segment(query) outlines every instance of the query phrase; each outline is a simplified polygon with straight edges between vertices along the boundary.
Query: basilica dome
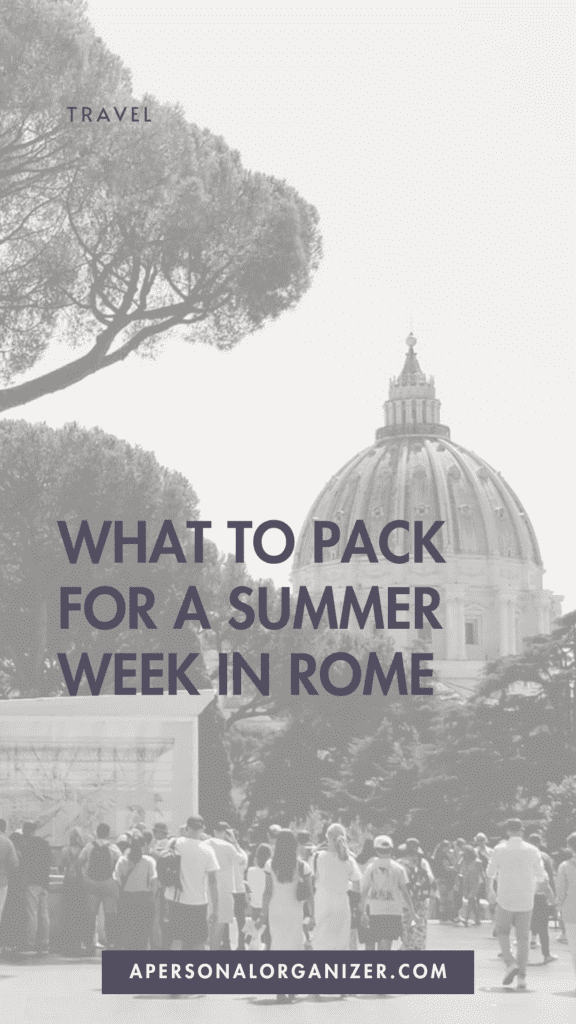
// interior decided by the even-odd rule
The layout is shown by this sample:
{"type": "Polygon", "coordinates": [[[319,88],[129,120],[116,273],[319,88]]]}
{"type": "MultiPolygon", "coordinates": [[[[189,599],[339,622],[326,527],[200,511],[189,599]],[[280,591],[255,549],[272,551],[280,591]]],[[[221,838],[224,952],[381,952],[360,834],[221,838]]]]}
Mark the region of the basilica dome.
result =
{"type": "MultiPolygon", "coordinates": [[[[426,637],[443,668],[443,678],[469,691],[486,660],[518,652],[523,637],[550,631],[552,618],[560,612],[558,599],[542,588],[543,566],[536,535],[522,503],[500,473],[476,454],[451,439],[449,428],[440,422],[440,403],[436,396],[434,379],[422,373],[415,350],[416,340],[411,333],[407,339],[408,351],[402,373],[390,381],[389,396],[384,405],[384,425],[376,430],[375,442],[353,457],[327,482],[308,513],[294,554],[293,581],[317,591],[330,584],[338,594],[349,584],[360,590],[375,584],[402,586],[430,585],[442,592],[444,612],[443,635],[426,637]],[[422,521],[424,532],[437,520],[443,523],[433,542],[445,560],[445,565],[429,561],[396,565],[382,559],[376,566],[361,555],[353,555],[350,563],[340,563],[347,538],[357,520],[363,520],[375,547],[382,527],[393,520],[422,521]],[[324,563],[315,565],[313,550],[313,520],[335,522],[340,528],[340,543],[324,550],[324,563]]],[[[411,530],[395,530],[389,547],[398,555],[410,551],[411,530]]],[[[402,638],[405,644],[414,641],[414,634],[402,638]]]]}

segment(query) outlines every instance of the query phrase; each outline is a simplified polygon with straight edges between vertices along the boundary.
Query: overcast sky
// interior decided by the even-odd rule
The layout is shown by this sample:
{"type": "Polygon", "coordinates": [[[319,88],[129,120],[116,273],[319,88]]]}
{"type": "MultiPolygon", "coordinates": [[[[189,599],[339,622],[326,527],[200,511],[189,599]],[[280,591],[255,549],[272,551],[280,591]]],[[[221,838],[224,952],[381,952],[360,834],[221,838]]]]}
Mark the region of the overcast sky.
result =
{"type": "MultiPolygon", "coordinates": [[[[174,343],[155,364],[136,359],[10,414],[58,426],[70,420],[104,429],[154,451],[161,462],[186,474],[198,492],[203,516],[212,520],[220,547],[228,547],[227,518],[284,519],[297,531],[318,490],[349,457],[369,444],[380,424],[389,377],[399,372],[405,356],[404,340],[412,323],[422,369],[435,375],[443,416],[455,441],[477,452],[503,474],[523,502],[535,526],[547,569],[544,586],[566,595],[565,612],[576,605],[573,535],[576,506],[574,451],[575,380],[572,305],[571,141],[572,137],[571,4],[477,4],[382,7],[335,13],[329,7],[285,8],[280,15],[238,3],[232,12],[217,6],[198,14],[190,2],[163,0],[152,12],[136,0],[90,0],[87,11],[100,34],[132,70],[136,93],[151,92],[160,101],[180,102],[190,120],[220,135],[240,152],[245,166],[284,178],[319,209],[326,256],[312,288],[296,310],[226,354],[174,343]]],[[[254,559],[248,567],[257,575],[269,575],[268,569],[254,559]]],[[[278,566],[275,579],[286,583],[287,568],[278,566]]]]}

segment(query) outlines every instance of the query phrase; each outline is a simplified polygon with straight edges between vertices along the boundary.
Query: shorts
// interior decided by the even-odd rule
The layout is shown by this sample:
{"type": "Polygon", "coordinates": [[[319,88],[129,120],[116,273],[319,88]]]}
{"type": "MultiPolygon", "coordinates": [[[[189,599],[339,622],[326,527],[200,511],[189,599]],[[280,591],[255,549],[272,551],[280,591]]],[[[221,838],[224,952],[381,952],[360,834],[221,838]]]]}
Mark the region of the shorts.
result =
{"type": "Polygon", "coordinates": [[[204,946],[208,940],[207,905],[192,905],[166,900],[166,906],[168,914],[167,937],[168,947],[174,939],[182,942],[183,949],[190,949],[204,946]]]}
{"type": "Polygon", "coordinates": [[[402,936],[402,915],[373,915],[369,919],[368,941],[375,942],[382,940],[395,940],[402,936]]]}

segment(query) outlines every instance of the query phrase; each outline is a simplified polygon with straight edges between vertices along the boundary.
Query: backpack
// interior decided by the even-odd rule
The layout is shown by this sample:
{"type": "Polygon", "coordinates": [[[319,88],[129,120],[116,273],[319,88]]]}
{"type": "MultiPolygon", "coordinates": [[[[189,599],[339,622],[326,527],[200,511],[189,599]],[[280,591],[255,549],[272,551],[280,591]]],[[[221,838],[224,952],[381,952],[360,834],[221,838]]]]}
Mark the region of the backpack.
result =
{"type": "Polygon", "coordinates": [[[89,857],[86,874],[89,879],[93,881],[106,881],[112,878],[113,872],[113,864],[112,855],[108,845],[101,845],[93,844],[89,857]]]}

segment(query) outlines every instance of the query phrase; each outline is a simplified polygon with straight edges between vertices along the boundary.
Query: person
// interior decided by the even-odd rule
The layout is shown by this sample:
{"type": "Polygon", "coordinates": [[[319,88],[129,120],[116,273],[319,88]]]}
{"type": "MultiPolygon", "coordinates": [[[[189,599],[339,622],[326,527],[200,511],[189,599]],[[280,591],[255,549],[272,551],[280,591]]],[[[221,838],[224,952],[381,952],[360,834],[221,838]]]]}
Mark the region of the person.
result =
{"type": "Polygon", "coordinates": [[[251,949],[258,948],[267,944],[263,929],[264,921],[262,908],[264,893],[266,885],[266,875],[265,866],[270,859],[272,854],[269,844],[260,843],[255,851],[254,862],[248,869],[246,878],[248,890],[249,912],[253,925],[250,930],[251,936],[251,949]],[[258,946],[254,945],[255,931],[258,939],[258,946]]]}
{"type": "Polygon", "coordinates": [[[450,840],[443,839],[436,847],[432,856],[432,868],[438,892],[438,918],[441,923],[454,921],[456,917],[454,893],[457,881],[458,872],[455,867],[450,840]]]}
{"type": "MultiPolygon", "coordinates": [[[[287,829],[281,829],[275,833],[275,846],[272,858],[264,867],[267,875],[263,903],[263,916],[268,918],[272,950],[304,950],[303,918],[304,914],[304,905],[311,896],[311,874],[309,866],[297,858],[297,839],[293,832],[287,829]],[[302,886],[307,882],[307,893],[302,891],[302,886]]],[[[279,994],[276,999],[280,1002],[293,1002],[293,995],[279,994]]]]}
{"type": "Polygon", "coordinates": [[[252,908],[262,912],[263,897],[266,885],[266,875],[265,866],[272,856],[272,850],[268,844],[260,843],[255,852],[253,864],[248,868],[247,875],[247,881],[249,893],[249,903],[252,908]]]}
{"type": "Polygon", "coordinates": [[[361,906],[363,927],[369,931],[365,949],[391,950],[393,941],[401,937],[403,912],[405,904],[413,916],[414,910],[408,888],[408,879],[404,866],[391,858],[394,848],[392,840],[388,835],[378,835],[374,840],[375,857],[367,864],[363,874],[361,884],[362,899],[361,906]]]}
{"type": "Polygon", "coordinates": [[[491,853],[491,848],[489,847],[486,834],[479,832],[476,835],[472,844],[478,857],[481,861],[483,865],[483,873],[485,874],[486,869],[490,859],[491,853]]]}
{"type": "MultiPolygon", "coordinates": [[[[553,858],[553,862],[555,866],[555,870],[556,874],[562,862],[572,859],[572,852],[569,847],[565,847],[556,853],[553,858]]],[[[566,935],[564,922],[561,914],[559,914],[558,921],[560,933],[556,941],[561,944],[567,945],[568,941],[566,935]]]]}
{"type": "Polygon", "coordinates": [[[41,826],[39,822],[25,821],[22,826],[22,839],[19,851],[19,864],[25,889],[26,931],[26,940],[27,948],[32,949],[39,955],[47,954],[49,948],[50,932],[50,923],[48,911],[48,897],[51,855],[50,846],[46,839],[36,835],[36,831],[41,826]]]}
{"type": "Polygon", "coordinates": [[[27,944],[26,923],[26,888],[20,862],[23,837],[21,828],[11,833],[9,840],[15,849],[17,860],[17,867],[11,871],[9,879],[8,890],[5,900],[3,913],[0,923],[0,947],[14,954],[18,954],[25,949],[27,944]]]}
{"type": "Polygon", "coordinates": [[[156,862],[153,857],[143,852],[147,845],[145,835],[133,833],[130,838],[130,845],[116,862],[113,877],[119,888],[118,918],[117,925],[119,948],[127,950],[146,950],[151,939],[154,914],[154,898],[157,882],[156,862]]]}
{"type": "Polygon", "coordinates": [[[212,949],[230,949],[230,925],[235,919],[235,904],[234,895],[238,872],[246,866],[247,857],[238,845],[234,834],[227,823],[221,822],[216,826],[214,837],[208,838],[206,842],[213,850],[220,869],[217,876],[218,898],[218,915],[210,936],[210,944],[212,949]]]}
{"type": "Polygon", "coordinates": [[[479,926],[481,922],[480,913],[480,896],[484,880],[484,866],[482,860],[473,846],[465,846],[462,853],[462,862],[460,871],[461,879],[462,905],[458,921],[467,927],[471,913],[475,925],[479,926]]]}
{"type": "Polygon", "coordinates": [[[169,948],[191,950],[204,949],[210,931],[219,920],[219,896],[217,878],[220,867],[213,848],[202,838],[204,834],[204,820],[199,816],[195,815],[188,818],[182,835],[170,840],[169,848],[175,856],[180,858],[180,886],[172,885],[166,887],[165,898],[168,917],[168,929],[169,948]],[[210,896],[211,914],[208,918],[208,900],[210,896]]]}
{"type": "MultiPolygon", "coordinates": [[[[266,883],[263,901],[263,914],[268,917],[271,936],[271,950],[303,950],[303,906],[306,901],[298,898],[299,881],[307,879],[311,882],[311,874],[309,866],[297,858],[297,841],[293,831],[281,828],[276,834],[276,841],[273,856],[265,865],[266,883]]],[[[311,883],[308,888],[311,895],[311,883]]]]}
{"type": "MultiPolygon", "coordinates": [[[[357,855],[355,859],[358,866],[363,869],[375,855],[373,837],[369,835],[364,840],[361,851],[357,855]]],[[[361,900],[359,900],[356,909],[357,943],[364,944],[369,940],[369,934],[363,923],[360,905],[361,900]]]]}
{"type": "Polygon", "coordinates": [[[234,886],[233,890],[234,910],[234,915],[237,925],[238,937],[237,950],[245,949],[245,936],[244,929],[248,907],[247,885],[245,876],[248,864],[248,853],[240,846],[237,833],[230,827],[228,836],[238,855],[234,865],[234,886]]]}
{"type": "Polygon", "coordinates": [[[576,976],[576,832],[574,832],[566,839],[566,844],[571,854],[570,858],[565,860],[559,865],[556,880],[556,895],[558,908],[563,922],[568,945],[572,960],[573,968],[576,976]]]}
{"type": "Polygon", "coordinates": [[[461,837],[454,841],[452,848],[452,853],[455,872],[455,882],[452,894],[453,912],[452,923],[458,924],[462,905],[463,896],[462,891],[462,880],[463,850],[467,844],[465,839],[461,837]]]}
{"type": "Polygon", "coordinates": [[[530,930],[536,946],[536,936],[539,940],[544,964],[551,963],[559,958],[550,952],[550,940],[548,928],[549,918],[549,908],[555,904],[554,877],[554,869],[552,859],[543,848],[542,836],[538,833],[534,833],[528,836],[528,842],[535,846],[539,849],[546,873],[546,878],[538,884],[534,898],[534,907],[532,913],[530,930]]]}
{"type": "Polygon", "coordinates": [[[101,906],[103,907],[107,948],[114,948],[117,944],[118,885],[113,876],[116,863],[121,855],[120,850],[110,839],[110,828],[107,823],[102,822],[97,825],[95,838],[87,843],[80,855],[80,862],[83,871],[88,897],[88,903],[90,914],[90,925],[91,941],[88,951],[91,955],[95,952],[94,939],[98,914],[101,906]]]}
{"type": "Polygon", "coordinates": [[[346,950],[350,948],[350,941],[352,920],[350,900],[348,894],[350,887],[356,892],[360,890],[361,873],[347,846],[347,839],[345,827],[338,823],[332,823],[326,831],[327,849],[318,851],[313,857],[314,871],[314,910],[313,915],[315,923],[312,938],[313,950],[346,950]]]}
{"type": "Polygon", "coordinates": [[[502,984],[508,987],[517,977],[517,989],[526,990],[526,970],[529,948],[529,932],[535,893],[538,883],[544,880],[546,875],[540,852],[536,847],[523,841],[523,823],[518,819],[510,819],[507,824],[508,840],[499,844],[494,848],[487,870],[487,877],[497,884],[496,903],[496,933],[506,968],[502,984]],[[517,960],[512,956],[510,945],[510,931],[514,926],[517,942],[517,960]]]}
{"type": "Polygon", "coordinates": [[[169,843],[169,832],[167,824],[163,821],[159,821],[154,824],[152,831],[153,837],[149,850],[150,854],[155,860],[158,879],[154,900],[154,916],[152,928],[152,949],[164,949],[164,936],[163,932],[165,915],[164,884],[160,874],[159,864],[163,855],[167,851],[169,843]]]}
{"type": "Polygon", "coordinates": [[[0,929],[5,904],[7,899],[9,885],[11,878],[16,872],[18,868],[18,858],[14,844],[6,835],[7,823],[5,819],[0,819],[0,929]]]}
{"type": "Polygon", "coordinates": [[[297,841],[297,856],[308,864],[310,862],[314,848],[312,841],[311,833],[307,830],[299,830],[296,835],[297,841]]]}
{"type": "Polygon", "coordinates": [[[93,940],[90,930],[90,917],[86,887],[80,857],[85,844],[80,828],[74,827],[70,830],[67,846],[63,849],[60,864],[60,870],[63,875],[61,895],[61,950],[64,955],[73,956],[80,956],[87,953],[92,944],[93,940]]]}
{"type": "Polygon", "coordinates": [[[273,851],[279,832],[283,831],[280,825],[273,823],[268,827],[268,843],[271,847],[273,851]]]}
{"type": "Polygon", "coordinates": [[[411,899],[411,908],[405,905],[403,913],[403,935],[402,948],[406,950],[426,949],[428,913],[430,896],[434,888],[435,880],[429,863],[425,857],[417,839],[410,838],[405,841],[405,854],[399,861],[405,869],[408,880],[408,889],[411,899]]]}

